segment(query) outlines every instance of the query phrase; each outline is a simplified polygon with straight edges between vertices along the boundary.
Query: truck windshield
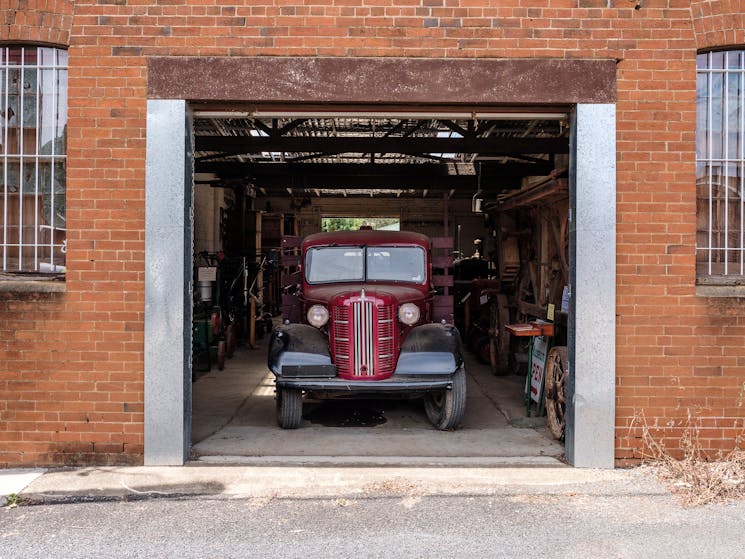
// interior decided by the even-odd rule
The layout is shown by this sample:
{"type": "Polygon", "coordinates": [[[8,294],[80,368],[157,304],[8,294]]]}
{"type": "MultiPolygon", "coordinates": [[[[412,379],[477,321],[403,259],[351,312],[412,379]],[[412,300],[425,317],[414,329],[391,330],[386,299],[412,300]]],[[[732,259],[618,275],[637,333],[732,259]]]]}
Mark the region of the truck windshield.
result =
{"type": "Polygon", "coordinates": [[[305,266],[306,281],[313,284],[319,283],[375,281],[396,281],[423,284],[426,278],[425,267],[425,251],[420,247],[316,247],[307,250],[305,266]]]}

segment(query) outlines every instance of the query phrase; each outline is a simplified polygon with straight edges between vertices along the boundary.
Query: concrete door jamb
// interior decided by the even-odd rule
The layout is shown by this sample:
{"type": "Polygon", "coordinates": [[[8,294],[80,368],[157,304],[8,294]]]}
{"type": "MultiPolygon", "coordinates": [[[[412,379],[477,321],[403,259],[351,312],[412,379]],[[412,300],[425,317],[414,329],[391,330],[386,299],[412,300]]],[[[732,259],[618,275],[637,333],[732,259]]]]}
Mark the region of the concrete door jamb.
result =
{"type": "Polygon", "coordinates": [[[185,100],[147,100],[145,259],[145,345],[144,460],[146,465],[182,465],[188,458],[190,448],[191,406],[193,200],[193,160],[191,120],[188,106],[185,100]]]}

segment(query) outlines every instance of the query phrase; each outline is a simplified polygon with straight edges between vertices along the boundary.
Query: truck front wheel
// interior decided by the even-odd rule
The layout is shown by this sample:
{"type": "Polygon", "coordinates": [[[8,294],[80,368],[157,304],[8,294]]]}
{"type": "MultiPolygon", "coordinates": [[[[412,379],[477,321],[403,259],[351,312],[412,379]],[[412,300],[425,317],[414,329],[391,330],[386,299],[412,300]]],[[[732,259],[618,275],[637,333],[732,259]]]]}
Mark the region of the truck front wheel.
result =
{"type": "Polygon", "coordinates": [[[277,416],[277,420],[280,427],[284,429],[295,429],[299,427],[302,417],[302,391],[294,389],[284,389],[278,387],[276,396],[277,416]]]}
{"type": "Polygon", "coordinates": [[[428,418],[435,428],[442,430],[453,430],[457,428],[464,414],[466,402],[466,375],[464,366],[460,366],[453,376],[453,384],[451,389],[427,394],[424,399],[425,410],[428,418]]]}

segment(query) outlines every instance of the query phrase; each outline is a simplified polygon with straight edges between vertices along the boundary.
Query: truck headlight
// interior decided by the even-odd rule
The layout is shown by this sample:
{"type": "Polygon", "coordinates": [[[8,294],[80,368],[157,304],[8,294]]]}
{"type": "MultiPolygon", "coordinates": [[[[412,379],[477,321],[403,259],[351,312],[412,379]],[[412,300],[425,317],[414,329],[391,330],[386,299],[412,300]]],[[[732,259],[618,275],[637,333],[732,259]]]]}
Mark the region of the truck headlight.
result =
{"type": "Polygon", "coordinates": [[[413,325],[419,320],[420,316],[420,310],[418,306],[412,303],[405,303],[399,307],[398,315],[399,319],[403,324],[408,325],[413,325]]]}
{"type": "Polygon", "coordinates": [[[323,326],[327,323],[329,319],[329,315],[328,311],[324,306],[320,305],[314,305],[307,311],[307,319],[309,324],[317,328],[321,328],[323,326]]]}

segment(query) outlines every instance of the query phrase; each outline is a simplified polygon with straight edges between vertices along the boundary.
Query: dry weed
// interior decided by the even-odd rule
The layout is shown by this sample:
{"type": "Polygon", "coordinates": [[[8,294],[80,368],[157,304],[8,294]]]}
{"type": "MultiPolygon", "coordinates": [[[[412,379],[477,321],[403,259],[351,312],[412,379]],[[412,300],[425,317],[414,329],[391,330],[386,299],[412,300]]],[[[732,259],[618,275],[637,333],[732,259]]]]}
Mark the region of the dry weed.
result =
{"type": "Polygon", "coordinates": [[[690,507],[745,498],[745,451],[742,447],[745,439],[745,420],[743,424],[743,432],[735,438],[733,451],[719,452],[712,458],[703,450],[700,438],[702,428],[701,418],[692,414],[689,409],[688,416],[678,445],[683,455],[678,459],[669,451],[662,440],[653,434],[654,429],[649,426],[643,413],[638,413],[634,419],[634,423],[640,423],[644,447],[643,458],[653,461],[652,466],[659,478],[668,485],[672,493],[678,496],[683,506],[690,507]]]}
{"type": "Polygon", "coordinates": [[[409,481],[397,478],[393,478],[368,484],[363,489],[365,493],[407,497],[417,497],[423,494],[422,488],[418,485],[409,481]]]}

